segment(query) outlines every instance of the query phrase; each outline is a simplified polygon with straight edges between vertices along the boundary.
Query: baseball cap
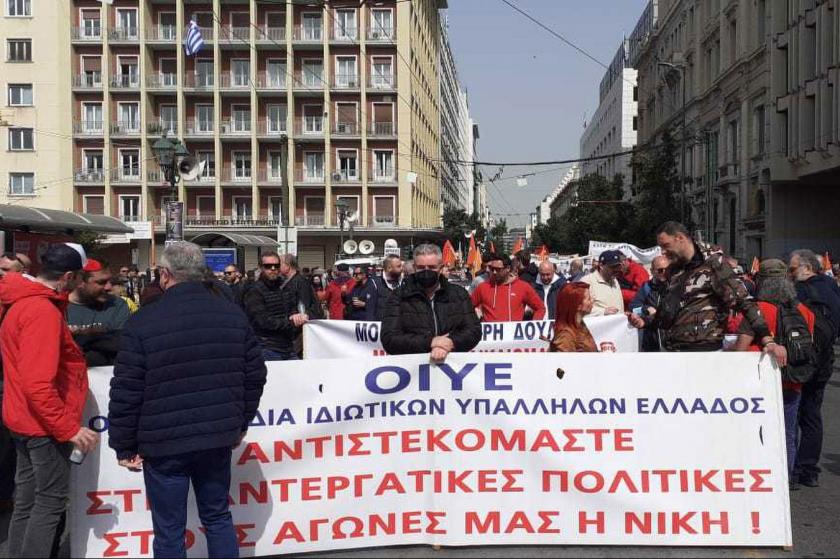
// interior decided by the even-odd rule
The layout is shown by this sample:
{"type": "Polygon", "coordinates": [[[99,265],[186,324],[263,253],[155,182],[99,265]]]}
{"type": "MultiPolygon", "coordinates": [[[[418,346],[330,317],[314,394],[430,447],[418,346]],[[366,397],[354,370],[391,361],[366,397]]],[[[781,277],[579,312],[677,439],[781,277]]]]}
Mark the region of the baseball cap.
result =
{"type": "Polygon", "coordinates": [[[341,263],[343,264],[339,264],[336,266],[336,270],[341,272],[345,272],[349,271],[349,265],[347,264],[341,263]]]}
{"type": "Polygon", "coordinates": [[[74,243],[61,243],[50,245],[41,257],[41,266],[44,271],[61,274],[72,271],[78,271],[84,268],[87,261],[86,255],[82,246],[74,243]]]}
{"type": "Polygon", "coordinates": [[[103,267],[102,263],[95,259],[89,258],[86,263],[83,267],[83,271],[88,273],[102,271],[103,267]]]}
{"type": "Polygon", "coordinates": [[[620,264],[622,257],[622,253],[617,250],[608,250],[601,253],[599,257],[599,264],[606,266],[610,266],[620,264]]]}
{"type": "Polygon", "coordinates": [[[758,275],[763,278],[778,277],[785,277],[787,273],[787,267],[783,261],[779,259],[766,259],[760,263],[758,275]]]}

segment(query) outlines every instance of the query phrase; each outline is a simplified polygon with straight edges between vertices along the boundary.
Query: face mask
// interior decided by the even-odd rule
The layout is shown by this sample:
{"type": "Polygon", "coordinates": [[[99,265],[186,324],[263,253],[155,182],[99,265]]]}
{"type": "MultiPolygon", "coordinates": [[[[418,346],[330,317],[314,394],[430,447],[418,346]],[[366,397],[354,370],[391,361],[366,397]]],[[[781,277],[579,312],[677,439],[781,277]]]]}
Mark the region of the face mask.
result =
{"type": "Polygon", "coordinates": [[[435,286],[439,281],[439,273],[433,270],[423,270],[415,273],[414,276],[417,283],[421,288],[425,289],[429,289],[435,286]]]}
{"type": "Polygon", "coordinates": [[[389,278],[392,282],[396,282],[400,280],[401,274],[402,273],[392,273],[388,274],[389,278]]]}

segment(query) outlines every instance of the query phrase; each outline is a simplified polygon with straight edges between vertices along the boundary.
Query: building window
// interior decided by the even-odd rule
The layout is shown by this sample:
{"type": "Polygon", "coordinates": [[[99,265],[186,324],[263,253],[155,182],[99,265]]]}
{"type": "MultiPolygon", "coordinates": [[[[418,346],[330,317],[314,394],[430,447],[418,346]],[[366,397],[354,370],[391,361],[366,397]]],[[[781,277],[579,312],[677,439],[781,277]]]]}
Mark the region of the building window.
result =
{"type": "Polygon", "coordinates": [[[304,157],[305,169],[305,182],[319,182],[324,180],[324,153],[320,152],[307,152],[304,157]]]}
{"type": "Polygon", "coordinates": [[[10,84],[8,87],[8,106],[33,106],[33,88],[32,84],[10,84]]]}
{"type": "Polygon", "coordinates": [[[32,43],[31,39],[7,39],[7,62],[32,62],[32,43]]]}
{"type": "Polygon", "coordinates": [[[372,25],[370,39],[391,39],[393,36],[393,18],[391,9],[371,9],[372,19],[372,25]]]}
{"type": "Polygon", "coordinates": [[[275,182],[281,182],[283,178],[282,165],[282,158],[283,156],[281,151],[270,151],[267,156],[267,160],[268,174],[267,173],[268,180],[275,182]]]}
{"type": "Polygon", "coordinates": [[[374,156],[375,160],[374,177],[374,181],[390,181],[394,179],[393,155],[394,155],[392,151],[386,151],[374,150],[374,156]]]}
{"type": "Polygon", "coordinates": [[[34,150],[34,140],[33,129],[29,128],[9,128],[9,151],[30,151],[34,150]]]}
{"type": "Polygon", "coordinates": [[[212,133],[214,129],[213,123],[214,123],[214,105],[196,105],[197,132],[206,133],[212,133]]]}
{"type": "Polygon", "coordinates": [[[638,86],[634,86],[633,89],[633,101],[638,101],[638,86]]]}
{"type": "Polygon", "coordinates": [[[232,76],[232,83],[234,87],[247,87],[250,83],[250,60],[246,59],[234,59],[232,62],[232,68],[231,72],[232,76]]]}
{"type": "Polygon", "coordinates": [[[634,116],[633,119],[632,125],[632,129],[633,131],[637,131],[638,129],[638,116],[634,116]]]}
{"type": "Polygon", "coordinates": [[[356,150],[338,150],[337,156],[338,156],[339,167],[337,171],[341,181],[351,181],[358,180],[358,156],[356,150]]]}
{"type": "Polygon", "coordinates": [[[7,8],[7,15],[14,17],[31,17],[31,0],[6,0],[7,8]]]}
{"type": "Polygon", "coordinates": [[[84,196],[83,201],[83,213],[98,215],[104,215],[104,196],[92,196],[84,196]]]}
{"type": "Polygon", "coordinates": [[[277,134],[286,132],[286,106],[277,104],[267,105],[267,129],[269,134],[277,134]]]}
{"type": "Polygon", "coordinates": [[[233,212],[232,219],[246,221],[251,219],[252,213],[252,201],[250,197],[246,197],[234,196],[232,199],[232,208],[233,212]]]}
{"type": "Polygon", "coordinates": [[[82,22],[81,36],[88,39],[99,39],[101,36],[101,30],[100,11],[97,9],[93,10],[82,10],[81,14],[82,22]]]}
{"type": "Polygon", "coordinates": [[[320,13],[302,13],[303,40],[312,41],[322,41],[322,19],[320,13]]]}
{"type": "Polygon", "coordinates": [[[756,107],[754,112],[753,133],[754,144],[753,147],[753,155],[763,155],[765,148],[765,109],[763,105],[756,107]]]}
{"type": "Polygon", "coordinates": [[[139,221],[141,216],[140,213],[140,201],[141,199],[139,195],[123,195],[119,196],[120,212],[119,216],[122,221],[139,221]]]}
{"type": "Polygon", "coordinates": [[[10,173],[9,178],[9,193],[12,195],[34,195],[34,173],[10,173]]]}
{"type": "Polygon", "coordinates": [[[198,163],[204,162],[204,168],[200,176],[200,180],[211,180],[215,178],[215,153],[212,151],[199,151],[197,154],[198,163]]]}
{"type": "Polygon", "coordinates": [[[338,39],[344,39],[355,40],[357,36],[356,10],[352,9],[337,9],[335,12],[335,37],[338,39]]]}
{"type": "Polygon", "coordinates": [[[138,180],[140,176],[140,169],[139,150],[120,150],[120,165],[121,177],[124,179],[138,180]]]}
{"type": "Polygon", "coordinates": [[[373,196],[373,203],[374,225],[391,225],[395,223],[395,197],[391,196],[373,196]]]}
{"type": "Polygon", "coordinates": [[[235,152],[233,155],[234,164],[233,175],[233,180],[239,180],[246,181],[251,179],[251,154],[248,152],[235,152]]]}
{"type": "Polygon", "coordinates": [[[233,131],[236,132],[246,133],[251,131],[251,115],[250,106],[232,106],[233,126],[233,131]]]}

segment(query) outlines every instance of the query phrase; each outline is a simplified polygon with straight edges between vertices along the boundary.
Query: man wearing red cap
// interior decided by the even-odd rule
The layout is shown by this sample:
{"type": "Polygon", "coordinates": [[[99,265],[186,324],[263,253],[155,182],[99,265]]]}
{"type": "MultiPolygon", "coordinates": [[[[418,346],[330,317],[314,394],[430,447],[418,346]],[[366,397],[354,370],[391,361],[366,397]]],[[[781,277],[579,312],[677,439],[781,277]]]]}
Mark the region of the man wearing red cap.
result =
{"type": "Polygon", "coordinates": [[[109,268],[97,260],[89,258],[83,269],[80,282],[71,294],[67,314],[67,320],[76,341],[84,352],[89,366],[103,366],[112,365],[118,350],[119,334],[130,315],[130,309],[124,300],[110,293],[112,286],[112,274],[109,268]]]}

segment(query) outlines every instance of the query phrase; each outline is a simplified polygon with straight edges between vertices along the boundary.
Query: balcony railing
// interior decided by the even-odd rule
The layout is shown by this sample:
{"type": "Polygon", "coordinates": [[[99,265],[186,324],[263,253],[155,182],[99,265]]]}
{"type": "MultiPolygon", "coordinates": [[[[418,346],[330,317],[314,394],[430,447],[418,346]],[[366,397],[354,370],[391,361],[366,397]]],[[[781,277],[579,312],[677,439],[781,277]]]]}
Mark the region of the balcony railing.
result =
{"type": "Polygon", "coordinates": [[[230,182],[235,182],[250,183],[253,175],[253,169],[249,167],[241,168],[243,167],[238,168],[234,166],[226,166],[222,176],[223,180],[230,182]]]}
{"type": "Polygon", "coordinates": [[[87,27],[83,26],[79,27],[73,27],[71,31],[71,37],[73,41],[84,41],[99,42],[102,38],[102,33],[101,26],[98,25],[94,27],[87,27]]]}
{"type": "Polygon", "coordinates": [[[83,121],[74,121],[74,133],[78,135],[100,136],[104,134],[104,126],[102,121],[81,120],[83,121]]]}
{"type": "Polygon", "coordinates": [[[396,181],[396,176],[393,167],[389,167],[383,170],[375,170],[372,174],[372,183],[388,183],[396,181]]]}
{"type": "Polygon", "coordinates": [[[370,225],[373,227],[393,227],[396,223],[396,217],[393,215],[373,215],[370,220],[370,225]]]}
{"type": "Polygon", "coordinates": [[[361,181],[361,178],[358,169],[354,174],[346,170],[341,170],[343,171],[338,171],[332,174],[331,177],[333,183],[356,183],[361,181]]]}
{"type": "Polygon", "coordinates": [[[256,40],[259,42],[278,42],[286,40],[286,31],[285,27],[271,27],[264,25],[260,25],[256,34],[256,40]]]}
{"type": "Polygon", "coordinates": [[[391,90],[396,87],[396,77],[392,74],[374,74],[369,76],[368,87],[372,89],[391,90]]]}
{"type": "Polygon", "coordinates": [[[140,168],[139,167],[124,168],[118,169],[117,172],[111,174],[111,182],[120,183],[135,183],[140,182],[141,178],[140,168]]]}
{"type": "Polygon", "coordinates": [[[295,176],[296,183],[323,184],[325,181],[324,169],[305,169],[297,169],[295,176]]]}
{"type": "Polygon", "coordinates": [[[177,74],[173,73],[158,73],[149,75],[146,78],[146,87],[150,89],[164,89],[168,90],[172,89],[174,90],[177,86],[177,74]]]}
{"type": "Polygon", "coordinates": [[[374,137],[387,137],[394,136],[396,133],[395,127],[393,122],[373,122],[369,130],[369,136],[374,137]]]}
{"type": "Polygon", "coordinates": [[[73,87],[79,89],[91,89],[96,90],[102,88],[102,77],[100,72],[95,73],[86,73],[73,76],[73,87]]]}
{"type": "Polygon", "coordinates": [[[324,226],[325,222],[325,215],[322,213],[308,213],[305,215],[297,215],[295,218],[295,224],[298,226],[324,226]]]}
{"type": "Polygon", "coordinates": [[[214,86],[214,75],[211,73],[206,74],[196,73],[187,73],[183,76],[185,81],[184,86],[185,88],[201,90],[212,90],[214,86]]]}
{"type": "Polygon", "coordinates": [[[187,119],[186,124],[186,134],[191,135],[200,135],[212,136],[214,133],[214,122],[211,120],[197,120],[193,118],[191,119],[187,119]]]}
{"type": "Polygon", "coordinates": [[[316,73],[305,71],[303,72],[299,72],[295,74],[294,83],[294,88],[297,90],[319,90],[323,89],[325,82],[323,72],[316,73]]]}
{"type": "Polygon", "coordinates": [[[122,121],[112,122],[110,128],[110,135],[138,135],[140,132],[140,119],[132,121],[122,121]]]}
{"type": "Polygon", "coordinates": [[[104,182],[104,178],[105,174],[104,170],[98,169],[80,169],[75,171],[74,176],[75,182],[81,184],[95,184],[104,182]]]}
{"type": "Polygon", "coordinates": [[[294,39],[295,41],[304,42],[323,42],[323,31],[322,26],[315,27],[299,25],[295,27],[294,39]]]}
{"type": "Polygon", "coordinates": [[[139,39],[138,27],[117,27],[109,30],[109,41],[138,41],[139,39]]]}
{"type": "Polygon", "coordinates": [[[262,169],[259,173],[258,178],[259,182],[266,183],[274,183],[279,185],[283,183],[282,173],[280,169],[262,169]]]}
{"type": "Polygon", "coordinates": [[[324,125],[325,121],[324,117],[318,116],[306,116],[306,117],[295,119],[295,134],[305,136],[317,136],[319,137],[324,135],[324,125]]]}
{"type": "Polygon", "coordinates": [[[360,86],[360,80],[358,74],[338,74],[334,77],[333,84],[333,89],[358,89],[360,86]]]}
{"type": "Polygon", "coordinates": [[[162,135],[166,134],[170,136],[178,135],[178,125],[176,121],[155,120],[147,123],[147,133],[151,135],[162,135]]]}
{"type": "Polygon", "coordinates": [[[154,42],[174,42],[177,38],[177,30],[175,26],[154,26],[146,30],[146,40],[154,42]]]}
{"type": "Polygon", "coordinates": [[[225,25],[221,27],[219,41],[222,42],[229,42],[250,43],[250,27],[240,27],[225,25]]]}
{"type": "Polygon", "coordinates": [[[268,121],[262,118],[258,123],[258,134],[264,136],[282,136],[287,134],[287,127],[286,120],[284,119],[280,121],[268,121]]]}
{"type": "Polygon", "coordinates": [[[367,42],[392,42],[394,39],[394,31],[393,27],[374,26],[367,29],[367,42]]]}
{"type": "Polygon", "coordinates": [[[287,75],[285,72],[279,73],[274,73],[260,72],[257,76],[257,82],[256,84],[258,88],[267,89],[286,89],[287,79],[287,75]]]}
{"type": "Polygon", "coordinates": [[[244,74],[222,73],[220,76],[220,88],[225,89],[246,89],[250,87],[251,83],[249,75],[244,74]]]}
{"type": "Polygon", "coordinates": [[[199,28],[202,38],[205,43],[212,42],[214,39],[214,27],[201,27],[199,28]]]}
{"type": "Polygon", "coordinates": [[[221,125],[220,130],[222,135],[247,135],[251,133],[251,119],[249,115],[246,119],[223,119],[221,125]]]}
{"type": "Polygon", "coordinates": [[[337,20],[335,25],[332,29],[331,36],[331,41],[338,41],[355,42],[359,40],[359,30],[358,26],[341,26],[337,20]]]}
{"type": "Polygon", "coordinates": [[[140,88],[140,83],[139,74],[115,74],[111,76],[110,87],[115,89],[128,88],[140,88]]]}
{"type": "Polygon", "coordinates": [[[356,122],[335,122],[332,127],[332,136],[357,136],[360,134],[358,126],[356,122]]]}

